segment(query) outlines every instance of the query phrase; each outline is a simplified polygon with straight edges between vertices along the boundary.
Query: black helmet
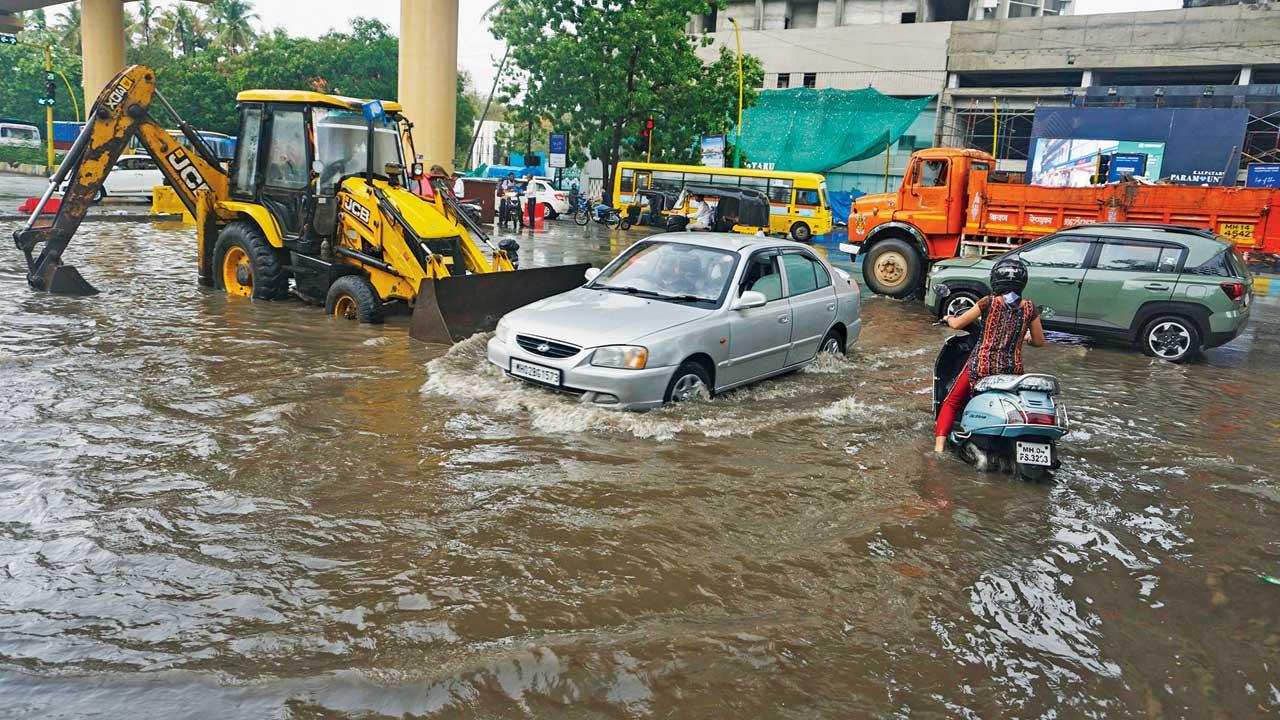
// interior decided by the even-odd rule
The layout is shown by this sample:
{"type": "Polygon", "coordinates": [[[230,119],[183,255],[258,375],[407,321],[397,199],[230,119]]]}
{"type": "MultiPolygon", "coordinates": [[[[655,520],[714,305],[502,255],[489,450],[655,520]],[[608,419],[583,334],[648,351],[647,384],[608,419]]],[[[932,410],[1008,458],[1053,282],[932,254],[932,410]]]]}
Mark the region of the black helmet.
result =
{"type": "Polygon", "coordinates": [[[997,295],[1003,295],[1011,292],[1021,294],[1027,285],[1028,279],[1028,270],[1026,264],[1021,259],[1015,257],[999,260],[993,267],[990,274],[990,285],[993,293],[997,295]]]}

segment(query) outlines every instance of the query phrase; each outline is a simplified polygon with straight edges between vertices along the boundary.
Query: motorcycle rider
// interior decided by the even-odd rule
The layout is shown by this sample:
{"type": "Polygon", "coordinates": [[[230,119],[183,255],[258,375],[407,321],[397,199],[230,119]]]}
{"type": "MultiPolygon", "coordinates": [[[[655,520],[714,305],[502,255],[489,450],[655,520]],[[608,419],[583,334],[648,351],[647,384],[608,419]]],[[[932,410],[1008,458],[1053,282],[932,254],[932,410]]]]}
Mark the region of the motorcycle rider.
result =
{"type": "Polygon", "coordinates": [[[935,452],[944,453],[948,435],[958,414],[962,412],[972,393],[972,386],[983,377],[1000,374],[1024,374],[1022,347],[1024,341],[1035,347],[1042,347],[1045,342],[1038,308],[1031,301],[1021,297],[1028,280],[1027,265],[1020,258],[1009,258],[996,263],[990,274],[991,295],[983,298],[961,316],[944,318],[951,329],[963,329],[981,317],[984,321],[982,336],[972,352],[965,371],[961,372],[940,409],[935,430],[935,452]]]}

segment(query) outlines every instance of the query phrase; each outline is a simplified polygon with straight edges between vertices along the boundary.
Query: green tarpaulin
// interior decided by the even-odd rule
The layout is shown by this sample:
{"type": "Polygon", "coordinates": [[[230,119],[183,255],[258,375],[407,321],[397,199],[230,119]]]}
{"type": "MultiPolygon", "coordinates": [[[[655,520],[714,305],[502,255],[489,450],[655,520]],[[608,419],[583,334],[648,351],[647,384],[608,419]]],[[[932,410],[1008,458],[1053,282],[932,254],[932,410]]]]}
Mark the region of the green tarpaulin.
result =
{"type": "Polygon", "coordinates": [[[873,89],[847,90],[798,88],[794,89],[762,91],[757,105],[744,111],[742,153],[752,166],[794,171],[825,172],[851,161],[865,159],[885,152],[886,145],[895,142],[934,98],[930,97],[905,100],[884,95],[873,89]]]}

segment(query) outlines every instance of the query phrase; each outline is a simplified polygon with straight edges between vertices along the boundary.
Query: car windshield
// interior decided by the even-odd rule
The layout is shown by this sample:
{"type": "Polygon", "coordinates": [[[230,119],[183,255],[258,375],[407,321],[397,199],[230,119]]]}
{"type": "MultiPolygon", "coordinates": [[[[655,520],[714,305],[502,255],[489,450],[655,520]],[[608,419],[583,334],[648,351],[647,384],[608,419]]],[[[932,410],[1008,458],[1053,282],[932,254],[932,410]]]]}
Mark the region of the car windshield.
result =
{"type": "Polygon", "coordinates": [[[645,242],[630,249],[601,273],[589,286],[599,289],[645,296],[674,302],[718,305],[725,295],[735,267],[736,253],[680,243],[660,242],[645,242]]]}
{"type": "MultiPolygon", "coordinates": [[[[344,176],[365,173],[367,157],[368,125],[360,111],[315,108],[314,112],[317,158],[323,165],[319,181],[322,191],[327,191],[344,176]]],[[[384,166],[389,163],[402,163],[400,141],[395,125],[391,124],[384,127],[375,127],[374,138],[374,164],[372,170],[375,175],[384,176],[384,166]]]]}

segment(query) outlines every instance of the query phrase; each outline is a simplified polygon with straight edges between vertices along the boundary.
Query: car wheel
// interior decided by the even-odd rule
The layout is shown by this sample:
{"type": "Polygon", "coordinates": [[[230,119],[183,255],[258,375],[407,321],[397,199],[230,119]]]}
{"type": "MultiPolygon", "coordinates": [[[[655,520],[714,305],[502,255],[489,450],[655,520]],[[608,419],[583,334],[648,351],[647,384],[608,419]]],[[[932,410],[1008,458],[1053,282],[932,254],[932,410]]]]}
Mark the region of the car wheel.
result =
{"type": "Polygon", "coordinates": [[[682,363],[672,377],[665,394],[664,401],[670,403],[677,403],[709,399],[711,395],[711,386],[709,374],[701,364],[691,361],[682,363]]]}
{"type": "Polygon", "coordinates": [[[792,226],[790,234],[795,241],[800,242],[806,242],[812,238],[812,230],[806,223],[798,222],[792,226]]]}
{"type": "Polygon", "coordinates": [[[1193,322],[1179,316],[1161,316],[1152,320],[1145,326],[1140,339],[1143,352],[1149,356],[1176,363],[1185,362],[1195,357],[1201,349],[1201,340],[1199,330],[1193,322]]]}
{"type": "Polygon", "coordinates": [[[559,214],[557,213],[552,205],[548,203],[543,203],[543,211],[544,219],[551,220],[557,219],[559,214]]]}
{"type": "Polygon", "coordinates": [[[838,329],[832,328],[828,332],[820,345],[819,353],[840,356],[846,355],[846,350],[844,338],[838,329]]]}
{"type": "Polygon", "coordinates": [[[970,290],[957,290],[950,294],[941,305],[941,312],[938,317],[944,317],[948,316],[959,317],[976,305],[979,299],[978,294],[970,290]]]}
{"type": "Polygon", "coordinates": [[[94,197],[94,202],[100,202],[106,199],[107,195],[106,187],[100,187],[98,192],[95,198],[94,197]]]}

